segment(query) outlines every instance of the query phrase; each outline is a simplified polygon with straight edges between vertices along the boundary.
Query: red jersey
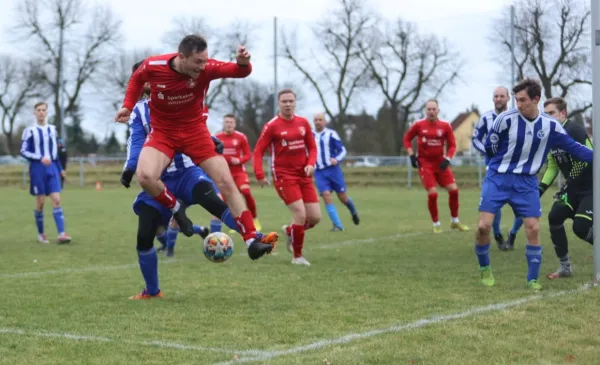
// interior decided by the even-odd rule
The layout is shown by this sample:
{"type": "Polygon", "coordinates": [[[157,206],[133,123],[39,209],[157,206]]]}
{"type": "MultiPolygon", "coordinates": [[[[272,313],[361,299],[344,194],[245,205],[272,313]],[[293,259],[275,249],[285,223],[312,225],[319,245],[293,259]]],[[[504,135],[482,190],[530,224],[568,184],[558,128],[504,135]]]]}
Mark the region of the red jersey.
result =
{"type": "Polygon", "coordinates": [[[242,78],[248,76],[252,70],[251,65],[241,66],[231,62],[223,62],[212,59],[208,60],[205,68],[196,79],[178,72],[173,69],[170,63],[177,55],[176,53],[148,57],[130,78],[124,100],[123,107],[132,110],[140,96],[145,82],[150,82],[151,94],[150,112],[153,130],[183,131],[194,125],[201,123],[206,123],[208,116],[208,109],[204,102],[211,80],[223,78],[242,78]]]}
{"type": "Polygon", "coordinates": [[[306,177],[304,170],[305,166],[311,165],[315,166],[317,155],[317,149],[314,137],[308,120],[302,117],[295,116],[290,120],[277,116],[266,124],[263,128],[254,150],[253,163],[255,174],[258,181],[264,178],[263,165],[263,156],[267,148],[270,147],[272,160],[271,166],[275,180],[279,176],[287,176],[306,177]]]}
{"type": "Polygon", "coordinates": [[[432,122],[426,119],[415,122],[404,136],[404,145],[405,149],[412,148],[412,141],[416,136],[418,139],[418,147],[417,156],[421,159],[436,161],[441,160],[445,157],[452,158],[456,151],[456,143],[454,134],[451,126],[448,122],[439,120],[432,122]],[[446,143],[447,152],[443,151],[446,143]]]}
{"type": "Polygon", "coordinates": [[[223,142],[224,147],[223,152],[223,156],[226,160],[228,162],[231,173],[233,174],[246,171],[245,163],[249,161],[251,157],[250,147],[246,135],[238,131],[234,131],[230,134],[223,132],[216,134],[216,137],[223,142]],[[239,159],[239,164],[233,164],[231,160],[235,158],[239,159]]]}

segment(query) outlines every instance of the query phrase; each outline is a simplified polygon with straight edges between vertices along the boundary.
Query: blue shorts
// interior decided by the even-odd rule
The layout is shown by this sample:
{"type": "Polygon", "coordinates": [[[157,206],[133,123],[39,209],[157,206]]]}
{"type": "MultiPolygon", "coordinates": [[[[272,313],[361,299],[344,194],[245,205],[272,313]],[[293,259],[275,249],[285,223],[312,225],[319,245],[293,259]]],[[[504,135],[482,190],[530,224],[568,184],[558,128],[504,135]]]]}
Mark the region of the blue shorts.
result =
{"type": "MultiPolygon", "coordinates": [[[[191,167],[179,173],[166,174],[162,179],[166,187],[174,194],[177,199],[182,201],[187,206],[193,205],[193,190],[197,183],[201,181],[207,181],[211,183],[216,193],[219,194],[219,191],[213,181],[198,167],[191,167]]],[[[154,208],[161,213],[161,225],[167,226],[172,216],[172,211],[164,207],[150,195],[143,191],[136,198],[133,204],[133,210],[137,216],[140,204],[145,204],[154,208]]]]}
{"type": "Polygon", "coordinates": [[[333,191],[337,193],[341,193],[346,191],[346,186],[343,172],[340,166],[336,165],[337,166],[331,166],[324,169],[315,171],[315,179],[318,191],[321,194],[326,191],[333,191]]]}
{"type": "Polygon", "coordinates": [[[523,175],[508,173],[501,174],[493,170],[488,170],[483,183],[479,207],[479,211],[495,214],[506,204],[510,205],[516,217],[529,218],[540,217],[542,213],[538,187],[538,180],[536,175],[523,175]]]}
{"type": "Polygon", "coordinates": [[[61,180],[60,171],[58,171],[58,167],[53,163],[47,167],[40,162],[32,162],[29,167],[30,181],[30,194],[34,196],[46,196],[55,193],[61,193],[61,180]]]}

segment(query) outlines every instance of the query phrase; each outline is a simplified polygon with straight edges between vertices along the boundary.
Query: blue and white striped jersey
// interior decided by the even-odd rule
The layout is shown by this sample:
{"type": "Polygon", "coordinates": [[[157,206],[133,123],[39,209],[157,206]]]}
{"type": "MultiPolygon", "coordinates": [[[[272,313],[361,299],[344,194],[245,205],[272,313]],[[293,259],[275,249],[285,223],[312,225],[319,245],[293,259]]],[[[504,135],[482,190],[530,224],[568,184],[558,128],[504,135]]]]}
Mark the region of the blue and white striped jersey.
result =
{"type": "Polygon", "coordinates": [[[36,124],[25,128],[22,135],[22,141],[20,150],[20,154],[31,162],[40,162],[44,157],[56,163],[61,172],[63,169],[58,158],[58,148],[56,126],[47,124],[43,126],[36,124]]]}
{"type": "Polygon", "coordinates": [[[548,114],[540,113],[535,121],[529,121],[521,115],[517,109],[511,109],[500,114],[495,120],[485,142],[485,150],[490,159],[488,164],[489,168],[499,173],[509,173],[527,175],[536,175],[545,163],[550,148],[559,148],[570,153],[577,159],[592,164],[593,156],[592,150],[574,141],[566,132],[560,123],[548,114]]]}
{"type": "Polygon", "coordinates": [[[321,132],[313,131],[317,147],[317,158],[316,169],[319,170],[324,169],[331,166],[330,158],[334,158],[340,163],[346,156],[347,152],[337,132],[328,128],[324,128],[321,132]]]}
{"type": "Polygon", "coordinates": [[[472,146],[483,154],[487,153],[485,152],[485,140],[487,136],[489,131],[492,127],[493,123],[497,116],[497,112],[493,109],[484,113],[476,125],[473,132],[472,141],[472,146]]]}
{"type": "MultiPolygon", "coordinates": [[[[129,124],[130,135],[127,142],[127,159],[124,166],[125,169],[136,170],[140,152],[151,129],[150,113],[148,104],[149,100],[145,99],[138,102],[133,109],[130,117],[129,124]]],[[[196,166],[189,156],[180,153],[176,153],[172,161],[163,174],[170,174],[179,173],[188,168],[196,166]]]]}

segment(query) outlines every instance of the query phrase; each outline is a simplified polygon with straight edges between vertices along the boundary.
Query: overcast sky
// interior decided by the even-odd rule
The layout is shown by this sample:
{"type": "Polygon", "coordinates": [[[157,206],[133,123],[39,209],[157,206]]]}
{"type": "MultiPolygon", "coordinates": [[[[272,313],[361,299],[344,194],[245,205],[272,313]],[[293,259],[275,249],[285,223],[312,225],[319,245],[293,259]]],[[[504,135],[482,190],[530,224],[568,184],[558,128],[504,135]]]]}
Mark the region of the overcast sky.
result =
{"type": "MultiPolygon", "coordinates": [[[[297,29],[302,34],[308,34],[307,30],[311,23],[325,16],[332,6],[333,0],[320,1],[316,0],[292,1],[254,0],[252,7],[249,0],[201,1],[184,1],[168,2],[157,0],[99,0],[96,2],[109,4],[122,21],[122,32],[124,36],[124,47],[128,49],[152,48],[166,51],[161,37],[172,27],[171,20],[175,17],[185,15],[204,16],[214,27],[225,26],[235,18],[248,20],[257,25],[256,40],[252,49],[253,72],[250,77],[267,82],[273,82],[273,17],[277,16],[281,27],[286,31],[297,29]]],[[[492,107],[491,99],[494,86],[509,84],[511,74],[492,60],[498,56],[495,47],[489,40],[492,30],[492,21],[511,0],[417,0],[370,0],[371,8],[391,20],[399,16],[406,20],[415,22],[422,33],[431,33],[446,37],[455,50],[460,52],[467,64],[458,84],[440,100],[441,117],[450,120],[474,103],[484,111],[492,107]]],[[[114,128],[119,131],[118,136],[122,138],[125,126],[110,124],[114,114],[109,105],[88,89],[82,101],[86,110],[84,127],[98,135],[101,139],[114,128]]],[[[297,113],[312,119],[312,115],[322,108],[307,84],[302,93],[306,96],[298,106],[297,113]]],[[[0,0],[3,10],[0,14],[0,24],[7,25],[13,21],[13,9],[20,0],[0,0]]],[[[300,78],[286,60],[280,60],[278,70],[280,83],[287,80],[296,81],[300,78]]],[[[364,106],[368,112],[374,113],[381,106],[381,98],[376,97],[364,97],[357,109],[362,110],[364,106]]],[[[221,113],[215,111],[210,115],[209,126],[215,132],[220,124],[221,113]]],[[[7,33],[3,30],[0,34],[0,46],[4,50],[15,48],[10,45],[7,33]]],[[[317,50],[318,43],[309,37],[304,41],[317,50]]]]}

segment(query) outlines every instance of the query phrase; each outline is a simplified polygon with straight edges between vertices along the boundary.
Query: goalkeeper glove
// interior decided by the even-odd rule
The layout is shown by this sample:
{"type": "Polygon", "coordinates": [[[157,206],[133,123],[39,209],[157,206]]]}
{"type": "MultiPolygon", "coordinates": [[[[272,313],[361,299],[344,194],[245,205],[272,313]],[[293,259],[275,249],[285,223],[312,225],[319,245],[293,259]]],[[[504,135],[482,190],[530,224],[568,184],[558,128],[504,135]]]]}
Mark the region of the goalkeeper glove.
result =
{"type": "Polygon", "coordinates": [[[444,158],[444,159],[440,164],[440,169],[443,170],[447,169],[450,164],[450,160],[448,158],[444,158]]]}
{"type": "Polygon", "coordinates": [[[223,144],[221,140],[214,136],[211,136],[212,139],[215,146],[215,151],[219,154],[223,154],[224,145],[223,144]]]}
{"type": "Polygon", "coordinates": [[[549,187],[548,184],[542,183],[540,183],[538,187],[539,195],[541,198],[542,196],[548,188],[549,187]]]}
{"type": "Polygon", "coordinates": [[[418,168],[419,167],[418,165],[418,161],[416,155],[411,155],[410,158],[412,167],[414,168],[418,168]]]}
{"type": "Polygon", "coordinates": [[[134,170],[126,169],[122,172],[122,174],[120,180],[121,184],[127,188],[129,188],[133,176],[135,172],[134,170]]]}
{"type": "Polygon", "coordinates": [[[554,198],[555,199],[558,201],[567,202],[567,190],[568,188],[566,184],[564,185],[563,185],[559,191],[555,193],[554,198]]]}

